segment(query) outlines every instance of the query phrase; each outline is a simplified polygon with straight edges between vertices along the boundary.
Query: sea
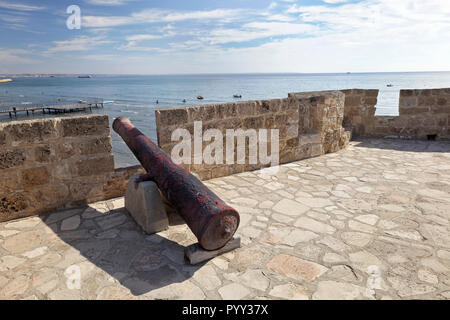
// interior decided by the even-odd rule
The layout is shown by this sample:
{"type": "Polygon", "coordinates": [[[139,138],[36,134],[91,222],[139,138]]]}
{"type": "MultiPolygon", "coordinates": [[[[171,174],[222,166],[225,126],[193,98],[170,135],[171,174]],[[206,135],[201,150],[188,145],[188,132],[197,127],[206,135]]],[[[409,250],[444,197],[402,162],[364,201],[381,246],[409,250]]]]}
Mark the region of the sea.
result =
{"type": "MultiPolygon", "coordinates": [[[[135,126],[156,143],[155,109],[173,108],[203,104],[221,103],[245,100],[286,98],[289,92],[300,92],[357,88],[364,89],[380,89],[377,107],[377,115],[398,115],[399,89],[450,88],[450,72],[411,72],[407,73],[355,73],[333,74],[220,74],[184,75],[93,75],[89,78],[80,78],[76,75],[65,75],[30,77],[14,77],[12,82],[0,84],[0,109],[10,109],[13,105],[18,109],[32,106],[66,104],[76,103],[81,100],[90,101],[100,99],[108,102],[103,109],[93,109],[93,113],[109,114],[110,123],[118,116],[129,117],[135,126]],[[203,96],[204,100],[198,100],[196,96],[203,96]],[[242,95],[239,100],[232,95],[242,95]]],[[[135,165],[137,161],[119,136],[113,132],[111,134],[116,167],[135,165]]],[[[23,114],[12,120],[19,120],[49,116],[38,114],[27,116],[23,114]]],[[[0,114],[0,122],[11,121],[8,114],[0,114]]]]}

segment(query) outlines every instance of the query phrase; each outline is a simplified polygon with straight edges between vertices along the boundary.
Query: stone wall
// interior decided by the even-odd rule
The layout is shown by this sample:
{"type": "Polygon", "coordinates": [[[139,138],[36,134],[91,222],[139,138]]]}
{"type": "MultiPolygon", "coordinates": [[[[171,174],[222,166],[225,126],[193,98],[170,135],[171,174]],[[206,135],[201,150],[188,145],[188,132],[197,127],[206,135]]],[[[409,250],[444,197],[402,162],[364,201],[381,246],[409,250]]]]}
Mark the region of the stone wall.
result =
{"type": "MultiPolygon", "coordinates": [[[[279,129],[279,155],[280,163],[285,163],[321,155],[330,152],[334,152],[343,148],[348,144],[350,134],[343,129],[342,124],[344,113],[344,94],[337,91],[297,93],[289,94],[288,98],[270,100],[254,101],[198,106],[185,108],[157,110],[156,117],[158,140],[159,146],[170,155],[173,148],[178,142],[171,142],[172,131],[180,128],[187,129],[194,137],[194,122],[202,121],[203,129],[202,134],[209,129],[217,129],[225,136],[227,129],[240,129],[244,130],[253,129],[279,129]]],[[[231,164],[194,164],[194,154],[191,155],[191,165],[184,165],[187,169],[198,174],[203,179],[210,179],[258,169],[269,165],[257,164],[231,164]]],[[[203,151],[211,142],[203,142],[203,151]]],[[[245,149],[248,161],[249,150],[247,143],[245,149]]],[[[272,149],[269,143],[268,149],[269,155],[272,149]]]]}
{"type": "Polygon", "coordinates": [[[356,137],[364,135],[373,131],[374,125],[374,119],[376,110],[377,98],[380,90],[348,89],[350,90],[341,90],[345,95],[345,109],[344,126],[352,131],[352,135],[356,137]]]}
{"type": "Polygon", "coordinates": [[[307,154],[306,158],[338,151],[346,147],[350,139],[351,133],[343,127],[345,95],[338,91],[320,91],[318,92],[292,93],[288,97],[294,97],[299,107],[300,118],[299,119],[299,142],[301,146],[307,145],[311,137],[317,136],[317,140],[316,144],[311,144],[312,154],[307,154]]]}
{"type": "Polygon", "coordinates": [[[103,115],[92,115],[71,117],[12,122],[0,124],[0,222],[26,216],[35,215],[61,208],[68,208],[96,201],[117,197],[124,194],[129,176],[140,171],[140,167],[115,170],[111,144],[108,116],[103,115]]]}
{"type": "Polygon", "coordinates": [[[450,140],[450,89],[431,89],[409,90],[400,90],[399,107],[399,116],[375,116],[375,107],[377,90],[364,90],[355,89],[342,91],[346,94],[344,127],[352,129],[354,136],[381,138],[385,137],[422,140],[450,140]]]}

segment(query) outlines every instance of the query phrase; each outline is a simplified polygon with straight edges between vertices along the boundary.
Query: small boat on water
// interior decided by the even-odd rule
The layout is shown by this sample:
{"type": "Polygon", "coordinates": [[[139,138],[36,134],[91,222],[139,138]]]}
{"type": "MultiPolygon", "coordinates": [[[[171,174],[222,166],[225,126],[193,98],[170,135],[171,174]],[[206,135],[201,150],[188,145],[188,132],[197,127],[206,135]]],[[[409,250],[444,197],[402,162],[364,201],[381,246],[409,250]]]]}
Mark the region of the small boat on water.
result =
{"type": "Polygon", "coordinates": [[[89,75],[80,75],[82,76],[78,76],[78,78],[91,78],[91,76],[89,75]]]}
{"type": "Polygon", "coordinates": [[[387,87],[393,87],[395,85],[391,84],[388,84],[387,87]]]}
{"type": "Polygon", "coordinates": [[[103,104],[112,104],[115,102],[113,101],[104,101],[103,104]]]}
{"type": "Polygon", "coordinates": [[[6,83],[14,81],[11,79],[0,79],[0,83],[6,83]]]}
{"type": "Polygon", "coordinates": [[[197,99],[199,100],[203,100],[205,98],[201,96],[198,96],[197,99]]]}
{"type": "Polygon", "coordinates": [[[238,95],[237,94],[233,95],[233,98],[240,98],[238,99],[242,98],[242,95],[238,95]]]}

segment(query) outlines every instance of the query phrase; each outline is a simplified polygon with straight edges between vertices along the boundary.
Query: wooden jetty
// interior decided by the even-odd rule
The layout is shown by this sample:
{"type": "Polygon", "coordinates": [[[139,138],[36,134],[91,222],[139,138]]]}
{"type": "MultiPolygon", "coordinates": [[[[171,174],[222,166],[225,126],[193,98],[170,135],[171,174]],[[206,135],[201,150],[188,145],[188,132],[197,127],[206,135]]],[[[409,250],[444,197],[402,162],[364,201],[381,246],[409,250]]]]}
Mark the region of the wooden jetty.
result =
{"type": "Polygon", "coordinates": [[[0,114],[8,114],[11,119],[13,116],[17,117],[17,114],[24,113],[28,114],[33,114],[40,111],[45,114],[46,113],[51,114],[66,113],[81,112],[94,109],[103,108],[104,106],[103,101],[99,102],[99,101],[80,103],[75,104],[65,105],[47,106],[37,107],[18,109],[15,106],[8,110],[0,110],[0,114]]]}

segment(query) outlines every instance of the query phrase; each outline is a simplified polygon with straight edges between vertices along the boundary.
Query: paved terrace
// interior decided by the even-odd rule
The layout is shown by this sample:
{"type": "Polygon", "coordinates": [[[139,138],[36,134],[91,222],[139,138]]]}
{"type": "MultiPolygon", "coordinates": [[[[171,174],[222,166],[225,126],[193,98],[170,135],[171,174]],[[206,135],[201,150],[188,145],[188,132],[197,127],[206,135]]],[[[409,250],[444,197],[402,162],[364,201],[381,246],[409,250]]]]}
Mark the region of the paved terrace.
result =
{"type": "Polygon", "coordinates": [[[124,209],[123,198],[93,204],[88,207],[0,224],[0,298],[27,299],[450,299],[450,144],[441,142],[412,142],[389,140],[364,140],[352,143],[347,150],[282,166],[278,174],[272,177],[260,177],[258,171],[212,180],[205,183],[241,213],[241,225],[238,232],[243,242],[242,248],[199,266],[187,266],[183,260],[184,247],[196,241],[186,225],[174,225],[168,231],[149,236],[143,234],[124,209]],[[67,267],[79,266],[81,273],[81,288],[71,290],[67,289],[67,267]]]}

